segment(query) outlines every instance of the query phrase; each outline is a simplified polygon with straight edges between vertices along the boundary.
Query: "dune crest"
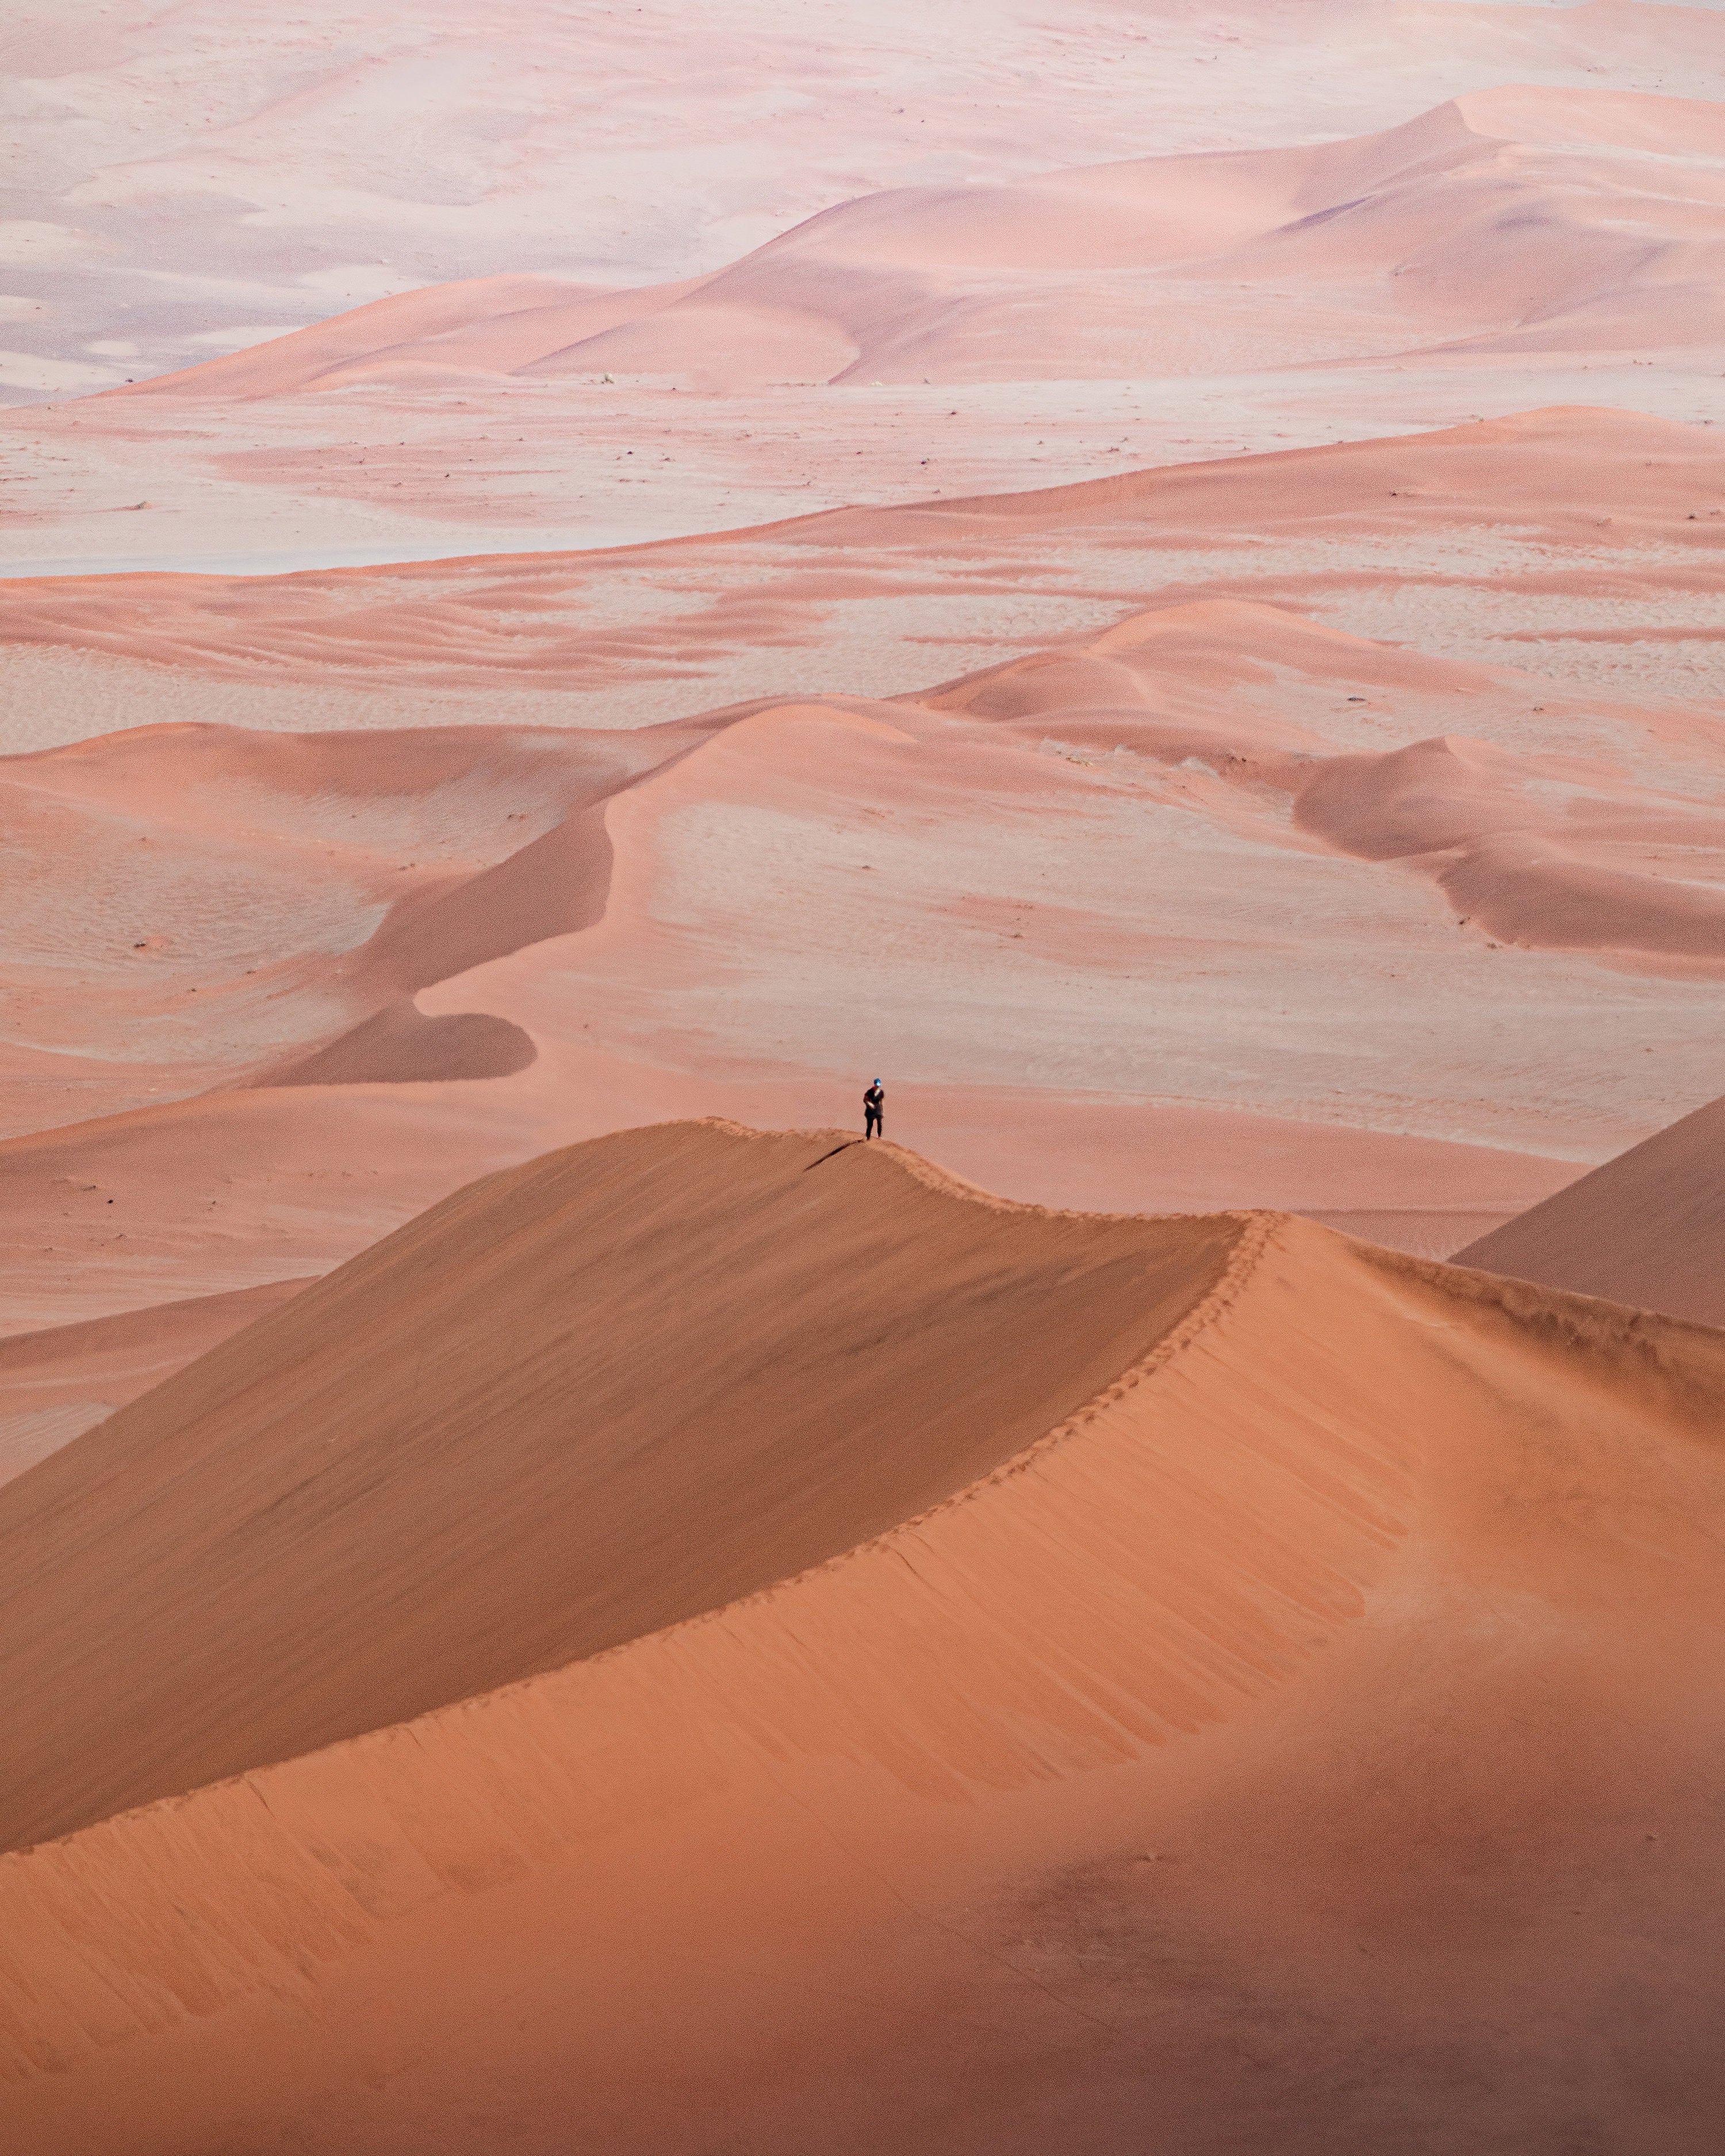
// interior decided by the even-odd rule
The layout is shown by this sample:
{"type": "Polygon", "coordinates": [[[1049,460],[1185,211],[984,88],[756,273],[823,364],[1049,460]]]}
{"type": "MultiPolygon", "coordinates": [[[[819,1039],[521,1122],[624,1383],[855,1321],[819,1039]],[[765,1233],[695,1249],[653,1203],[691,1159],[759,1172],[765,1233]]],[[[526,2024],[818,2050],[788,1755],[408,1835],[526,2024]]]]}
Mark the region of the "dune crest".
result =
{"type": "MultiPolygon", "coordinates": [[[[1292,1219],[1114,1222],[1004,1209],[888,1150],[706,1125],[629,1134],[474,1188],[417,1229],[424,1242],[506,1219],[531,1189],[583,1186],[583,1244],[672,1237],[681,1262],[651,1267],[696,1359],[752,1360],[731,1322],[701,1349],[697,1328],[800,1255],[811,1291],[760,1315],[834,1375],[859,1282],[907,1286],[888,1225],[917,1221],[916,1291],[937,1327],[954,1258],[995,1321],[926,1346],[957,1387],[1019,1385],[1070,1332],[1053,1278],[1099,1316],[1093,1286],[1040,1272],[1036,1242],[1166,1282],[1094,1366],[1066,1394],[1079,1411],[1035,1442],[1036,1415],[959,1456],[919,1445],[911,1480],[798,1472],[781,1486],[783,1524],[839,1504],[848,1528],[743,1529],[766,1563],[707,1615],[665,1605],[660,1534],[608,1553],[612,1591],[637,1596],[608,1651],[0,1859],[0,2026],[11,2114],[41,2151],[160,2156],[331,2121],[353,2152],[466,2118],[545,2150],[577,2128],[606,2148],[651,2150],[692,2113],[767,2150],[878,2148],[890,2110],[897,2146],[951,2149],[953,2074],[977,2089],[956,2146],[1044,2147],[1017,2094],[1029,2080],[1085,2149],[1124,2146],[1153,2095],[1162,2129],[1225,2131],[1233,2148],[1364,2149],[1437,2100],[1452,2134],[1541,2117],[1608,2025],[1629,2076],[1589,2101],[1649,2110],[1686,2150],[1720,1901],[1692,1774],[1716,1736],[1720,1557],[1704,1523],[1724,1472],[1715,1426],[1725,1350],[1717,1333],[1380,1253],[1292,1219]],[[1698,1987],[1697,2011],[1651,2027],[1620,2003],[1649,1950],[1698,1987]],[[1275,2018],[1298,1965],[1300,2043],[1245,2056],[1224,2035],[1240,2012],[1275,2018]]],[[[339,1337],[350,1316],[335,1281],[305,1293],[157,1396],[271,1364],[295,1320],[339,1337]]],[[[12,1486],[10,1503],[113,1489],[95,1435],[12,1486]]],[[[469,1292],[518,1304],[531,1238],[463,1241],[469,1292]]],[[[439,1477],[434,1511],[467,1537],[485,1526],[461,1478],[439,1477]]],[[[704,1420],[676,1443],[670,1491],[716,1449],[704,1420]]],[[[648,1406],[692,1374],[681,1354],[644,1366],[648,1406]]],[[[855,1376],[903,1353],[904,1304],[855,1376]]],[[[769,1411],[814,1431],[792,1389],[769,1411]]],[[[267,1567],[243,1591],[273,1604],[267,1567]]]]}
{"type": "Polygon", "coordinates": [[[0,1317],[25,1328],[322,1270],[479,1173],[613,1127],[706,1112],[801,1127],[845,1117],[860,1070],[891,1067],[911,1138],[991,1185],[1040,1202],[1162,1210],[1273,1202],[1433,1255],[1471,1240],[1712,1091],[1712,981],[1722,961],[1718,793],[1725,732],[1712,705],[1676,695],[1717,660],[1697,600],[1717,583],[1725,450],[1707,431],[1598,410],[1552,410],[1404,439],[1123,474],[1077,487],[819,515],[764,531],[605,557],[549,555],[273,578],[71,579],[0,588],[7,632],[106,664],[145,653],[181,692],[299,697],[288,732],[180,724],[10,760],[0,773],[8,832],[33,865],[13,917],[19,1026],[0,1055],[0,1101],[18,1137],[0,1158],[20,1233],[0,1317]],[[408,723],[311,732],[381,680],[429,699],[408,723]],[[559,722],[439,726],[438,713],[531,710],[559,722]],[[1492,562],[1458,597],[1457,550],[1492,562]],[[1574,653],[1627,676],[1595,685],[1574,653]]]}
{"type": "Polygon", "coordinates": [[[598,1140],[470,1186],[20,1477],[0,1497],[0,1685],[15,1749],[0,1836],[15,1845],[592,1654],[798,1573],[932,1505],[1040,1437],[1142,1358],[1216,1282],[1240,1229],[1234,1219],[1140,1221],[1051,1214],[970,1192],[841,1133],[765,1138],[728,1127],[675,1125],[598,1140]],[[76,1728],[53,1666],[78,1667],[76,1728]],[[651,1392],[632,1404],[643,1357],[663,1366],[651,1392]],[[1007,1358],[1014,1329],[1029,1326],[1039,1345],[1007,1358]],[[196,1489],[195,1518],[171,1493],[196,1489]]]}
{"type": "Polygon", "coordinates": [[[894,0],[311,0],[286,13],[197,0],[14,0],[0,155],[0,2156],[1717,2156],[1725,2107],[1725,1102],[1717,1094],[1725,870],[1725,0],[969,0],[913,17],[894,0]],[[887,1136],[854,1130],[873,1072],[887,1136]]]}

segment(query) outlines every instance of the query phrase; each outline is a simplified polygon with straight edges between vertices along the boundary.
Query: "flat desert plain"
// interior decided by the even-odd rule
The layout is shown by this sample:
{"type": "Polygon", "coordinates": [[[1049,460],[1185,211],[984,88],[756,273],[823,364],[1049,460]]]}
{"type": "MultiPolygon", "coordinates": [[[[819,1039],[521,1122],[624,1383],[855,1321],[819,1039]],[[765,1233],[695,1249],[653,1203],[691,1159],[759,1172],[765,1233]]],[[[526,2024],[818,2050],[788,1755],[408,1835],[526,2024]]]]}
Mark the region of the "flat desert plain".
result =
{"type": "Polygon", "coordinates": [[[956,5],[935,18],[855,0],[256,10],[68,0],[17,11],[5,44],[16,217],[0,223],[0,2116],[21,2156],[1711,2156],[1719,2143],[1725,1758],[1725,12],[1698,4],[956,5]],[[880,1077],[886,1138],[863,1141],[860,1092],[880,1077]]]}

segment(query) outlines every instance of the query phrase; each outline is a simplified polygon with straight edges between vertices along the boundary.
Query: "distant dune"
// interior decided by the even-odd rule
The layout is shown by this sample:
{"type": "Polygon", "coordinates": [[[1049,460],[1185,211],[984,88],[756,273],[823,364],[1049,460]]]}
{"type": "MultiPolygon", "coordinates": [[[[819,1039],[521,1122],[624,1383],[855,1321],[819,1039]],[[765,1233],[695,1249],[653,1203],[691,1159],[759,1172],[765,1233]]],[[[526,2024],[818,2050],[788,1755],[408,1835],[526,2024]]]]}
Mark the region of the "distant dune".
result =
{"type": "Polygon", "coordinates": [[[13,1840],[157,1802],[0,1861],[0,2045],[9,2129],[36,2156],[223,2156],[243,2148],[642,2151],[734,2144],[766,2152],[1133,2151],[1558,2150],[1578,2118],[1615,2148],[1702,2156],[1719,2116],[1720,1874],[1712,1768],[1721,1741],[1720,1333],[1384,1253],[1276,1215],[1122,1221],[1004,1207],[891,1147],[698,1124],[621,1134],[475,1185],[0,1492],[13,1840]]]}
{"type": "Polygon", "coordinates": [[[172,720],[0,762],[0,818],[17,866],[4,972],[18,1023],[0,1052],[0,1171],[15,1238],[0,1260],[0,1325],[24,1331],[323,1272],[475,1175],[609,1129],[705,1113],[802,1127],[845,1120],[872,1070],[890,1076],[897,1137],[1017,1198],[1122,1211],[1271,1204],[1432,1255],[1485,1234],[1716,1090],[1715,984],[1725,960],[1725,721],[1673,692],[1720,648],[1707,619],[1725,571],[1725,444],[1710,430],[1585,409],[1540,413],[1404,439],[1144,471],[1035,492],[834,512],[757,531],[600,556],[550,554],[265,578],[74,578],[0,586],[0,621],[16,644],[146,687],[172,720]],[[293,696],[288,730],[191,721],[293,696]],[[382,682],[402,701],[378,724],[364,700],[382,682]],[[638,725],[645,682],[665,719],[638,725]]]}
{"type": "MultiPolygon", "coordinates": [[[[1150,14],[1021,4],[944,13],[892,0],[829,0],[814,32],[801,11],[756,0],[630,0],[628,7],[564,13],[511,0],[480,15],[437,4],[405,20],[387,0],[325,0],[249,18],[213,40],[203,18],[123,0],[93,14],[23,0],[8,15],[8,73],[18,85],[8,144],[16,233],[0,398],[68,394],[162,372],[408,287],[530,271],[610,289],[709,275],[824,209],[881,190],[929,197],[1163,152],[1322,145],[1378,134],[1440,100],[1454,100],[1455,131],[1548,151],[1568,122],[1583,167],[1581,202],[1557,198],[1575,223],[1599,217],[1599,148],[1623,141],[1602,91],[1663,92],[1667,105],[1725,95],[1717,28],[1706,5],[1540,9],[1548,23],[1507,0],[1399,0],[1392,40],[1372,0],[1308,0],[1298,9],[1172,0],[1150,14]],[[1502,84],[1532,81],[1548,110],[1502,110],[1502,84]]],[[[1681,168],[1645,192],[1648,224],[1694,183],[1681,168]]]]}
{"type": "Polygon", "coordinates": [[[915,690],[931,671],[926,649],[902,651],[904,633],[1001,654],[1011,640],[975,625],[978,599],[1044,598],[1036,618],[1079,625],[1069,586],[1081,564],[1091,592],[1121,610],[1147,598],[1245,598],[1345,618],[1363,590],[1418,592],[1427,648],[1456,634],[1458,546],[1487,555],[1482,580],[1526,603],[1523,616],[1498,628],[1501,664],[1547,664],[1573,644],[1665,646],[1681,639],[1710,655],[1720,641],[1716,602],[1725,572],[1725,434],[1636,413],[1584,407],[1539,410],[1421,434],[1137,470],[1069,485],[836,509],[765,526],[611,551],[484,554],[286,575],[73,576],[0,581],[0,640],[161,665],[192,680],[447,691],[598,693],[567,717],[597,727],[644,681],[665,684],[655,716],[758,696],[768,664],[816,646],[842,685],[870,695],[915,690]],[[1609,603],[1627,597],[1640,615],[1615,630],[1609,603]],[[896,652],[895,679],[880,679],[878,648],[896,652]],[[1685,608],[1680,624],[1662,620],[1673,595],[1685,608]]]}
{"type": "Polygon", "coordinates": [[[1725,1327],[1725,1099],[1707,1105],[1455,1253],[1455,1262],[1717,1326],[1725,1327]]]}
{"type": "Polygon", "coordinates": [[[1725,339],[1725,116],[1709,101],[1512,85],[1471,94],[1385,132],[1308,146],[1158,157],[1075,168],[1003,187],[918,187],[864,196],[822,213],[716,274],[629,293],[501,276],[379,300],[353,314],[107,395],[263,398],[379,382],[399,387],[483,375],[651,377],[732,394],[777,382],[1127,378],[1412,355],[1715,346],[1725,339]]]}
{"type": "Polygon", "coordinates": [[[0,2156],[1720,2156],[1725,2107],[1725,0],[1227,0],[1078,9],[1070,0],[636,0],[310,1],[291,11],[23,0],[7,25],[0,420],[0,2156]],[[854,1128],[878,1072],[886,1137],[854,1128]]]}

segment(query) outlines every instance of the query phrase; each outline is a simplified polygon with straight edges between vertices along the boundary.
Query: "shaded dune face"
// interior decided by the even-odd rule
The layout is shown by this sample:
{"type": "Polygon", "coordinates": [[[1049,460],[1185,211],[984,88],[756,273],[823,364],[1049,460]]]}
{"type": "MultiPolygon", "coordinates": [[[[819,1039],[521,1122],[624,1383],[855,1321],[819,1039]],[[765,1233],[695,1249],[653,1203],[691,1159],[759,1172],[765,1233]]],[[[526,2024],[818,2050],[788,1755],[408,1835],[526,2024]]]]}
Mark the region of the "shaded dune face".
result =
{"type": "Polygon", "coordinates": [[[9,1479],[262,1315],[308,1284],[303,1280],[290,1280],[217,1295],[193,1298],[0,1338],[0,1481],[9,1479]]]}
{"type": "Polygon", "coordinates": [[[0,1496],[0,1627],[12,1768],[0,1833],[12,1846],[581,1658],[770,1585],[927,1508],[1041,1436],[1147,1353],[1214,1283],[1239,1232],[1235,1220],[1111,1220],[1014,1207],[957,1189],[835,1134],[775,1138],[686,1124],[597,1141],[470,1187],[119,1413],[0,1496]]]}
{"type": "MultiPolygon", "coordinates": [[[[203,1084],[421,1081],[506,1074],[532,1060],[532,1043],[500,1020],[433,1023],[413,1010],[412,993],[528,943],[588,925],[602,913],[611,865],[601,805],[643,760],[642,744],[541,730],[467,726],[372,733],[268,735],[228,726],[149,727],[0,763],[0,829],[8,845],[8,941],[3,970],[15,1014],[10,1060],[21,1065],[20,1106],[46,1070],[74,1086],[56,1120],[73,1121],[135,1101],[152,1077],[182,1092],[203,1084]]],[[[646,752],[655,760],[673,751],[662,735],[646,752]]]]}
{"type": "MultiPolygon", "coordinates": [[[[0,2060],[10,2120],[41,2156],[223,2156],[235,2149],[521,2148],[1046,2151],[1278,2151],[1568,2149],[1578,2116],[1622,2149],[1702,2151],[1717,2114],[1717,1748],[1725,1335],[1384,1253],[1285,1217],[1132,1222],[1004,1210],[891,1149],[699,1125],[623,1134],[474,1187],[13,1487],[91,1594],[109,1593],[95,1549],[72,1557],[73,1516],[174,1510],[182,1535],[206,1488],[254,1522],[239,1567],[206,1535],[189,1573],[231,1638],[226,1686],[184,1612],[151,1726],[215,1707],[237,1722],[282,1584],[258,1537],[285,1510],[365,1653],[453,1599],[465,1636],[500,1636],[549,1553],[586,1606],[579,1661],[0,1859],[0,2060]],[[369,1326],[419,1403],[424,1438],[374,1398],[370,1443],[341,1422],[357,1359],[319,1411],[338,1459],[314,1466],[300,1373],[369,1326]],[[557,1428],[588,1467],[547,1469],[534,1404],[591,1324],[631,1381],[557,1428]],[[432,1337],[459,1325],[454,1282],[497,1344],[466,1359],[508,1415],[453,1397],[432,1337]],[[370,1599],[327,1560],[386,1498],[397,1529],[357,1543],[387,1585],[370,1599]],[[506,1570],[478,1569],[504,1489],[491,1455],[531,1495],[508,1506],[506,1570]],[[400,1291],[428,1306],[419,1360],[393,1328],[400,1291]],[[245,1441],[191,1455],[222,1416],[244,1414],[245,1441]],[[547,1502],[573,1471],[579,1507],[547,1502]]],[[[152,1625],[151,1559],[130,1527],[138,1561],[107,1620],[152,1625]]],[[[287,1640],[330,1636],[305,1594],[287,1640]]]]}
{"type": "MultiPolygon", "coordinates": [[[[1519,750],[1452,733],[1373,753],[1345,752],[1262,696],[1297,677],[1359,687],[1351,703],[1441,694],[1472,701],[1492,685],[1485,670],[1375,645],[1270,607],[1211,599],[1132,616],[1084,644],[1016,660],[931,691],[917,701],[1101,755],[1127,754],[1219,783],[1204,808],[1222,828],[1276,831],[1291,809],[1294,828],[1362,860],[1409,865],[1434,880],[1465,927],[1522,947],[1673,957],[1709,970],[1725,966],[1725,818],[1716,803],[1639,773],[1627,755],[1564,748],[1519,750]]],[[[1703,718],[1695,730],[1715,770],[1725,767],[1725,733],[1703,718]]],[[[1538,739],[1533,718],[1517,712],[1517,731],[1538,739]]]]}
{"type": "Polygon", "coordinates": [[[1638,1306],[1662,1310],[1704,1324],[1725,1327],[1725,1099],[1711,1102],[1455,1253],[1454,1262],[1638,1306]]]}

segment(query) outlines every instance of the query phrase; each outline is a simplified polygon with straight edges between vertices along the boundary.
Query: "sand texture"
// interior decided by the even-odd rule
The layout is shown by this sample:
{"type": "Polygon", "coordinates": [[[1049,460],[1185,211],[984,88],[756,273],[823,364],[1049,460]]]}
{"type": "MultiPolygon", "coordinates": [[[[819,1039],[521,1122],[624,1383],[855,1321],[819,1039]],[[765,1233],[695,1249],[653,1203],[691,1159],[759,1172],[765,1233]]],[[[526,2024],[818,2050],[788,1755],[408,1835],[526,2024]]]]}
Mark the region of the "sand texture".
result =
{"type": "Polygon", "coordinates": [[[898,0],[309,0],[285,13],[193,0],[10,0],[0,54],[0,2156],[1718,2156],[1725,1760],[1725,0],[956,0],[913,13],[898,0]]]}
{"type": "Polygon", "coordinates": [[[1722,649],[1698,624],[1716,607],[1725,465],[1709,431],[1599,411],[1563,411],[1404,439],[1145,472],[1019,495],[819,516],[764,531],[603,556],[551,555],[274,578],[73,578],[3,588],[14,660],[66,690],[65,727],[89,735],[89,684],[116,682],[147,725],[50,746],[0,764],[13,877],[0,1168],[18,1233],[0,1286],[0,1322],[25,1332],[322,1272],[474,1176],[613,1127],[692,1113],[805,1127],[849,1119],[863,1074],[891,1072],[896,1135],[1014,1197],[1119,1211],[1273,1204],[1430,1255],[1456,1249],[1712,1096],[1721,963],[1721,706],[1691,692],[1722,649]],[[780,669],[788,690],[711,704],[780,669]]]}
{"type": "Polygon", "coordinates": [[[1725,121],[1713,102],[1514,86],[1465,96],[1384,133],[1305,147],[1097,163],[1002,187],[905,187],[839,204],[715,275],[629,293],[505,277],[383,299],[351,316],[109,395],[256,398],[434,375],[651,376],[726,393],[794,380],[927,382],[1254,372],[1266,364],[1455,351],[1620,349],[1625,343],[1713,347],[1725,339],[1717,280],[1725,247],[1725,121]],[[1604,212],[1618,194],[1638,194],[1645,208],[1633,233],[1604,212]],[[1263,301],[1298,291],[1298,328],[1263,301]],[[1587,192],[1574,184],[1577,139],[1590,146],[1587,192]]]}
{"type": "Polygon", "coordinates": [[[880,1149],[845,1165],[846,1134],[765,1140],[703,1126],[673,1125],[597,1141],[473,1185],[232,1339],[15,1484],[0,1520],[8,1589],[0,1617],[14,1770],[0,1832],[14,1846],[576,1660],[773,1584],[938,1502],[1043,1435],[1156,1342],[1215,1281],[1238,1230],[1224,1219],[1106,1222],[957,1200],[880,1149]],[[675,1318],[660,1384],[642,1394],[637,1324],[675,1318]]]}
{"type": "Polygon", "coordinates": [[[152,1758],[98,1797],[75,1747],[21,1745],[43,1824],[182,1782],[218,1733],[236,1761],[272,1747],[241,1732],[263,1697],[366,1727],[410,1666],[453,1702],[0,1860],[8,2116],[33,2151],[175,2156],[295,2148],[916,2148],[1340,2150],[1568,2148],[1579,2119],[1613,2149],[1702,2151],[1717,2120],[1719,1657],[1719,1334],[1380,1252],[1286,1217],[1088,1220],[1002,1206],[890,1148],[706,1125],[623,1134],[480,1183],[10,1485],[0,1505],[44,1555],[15,1603],[53,1620],[31,1643],[8,1618],[12,1669],[67,1653],[152,1686],[152,1758]],[[435,1418],[397,1444],[349,1406],[357,1332],[428,1344],[411,1382],[439,1394],[435,1418]],[[197,1459],[200,1562],[164,1568],[152,1523],[197,1459]],[[435,1359],[440,1298],[459,1275],[467,1300],[456,1383],[435,1359]],[[629,1486],[637,1524],[597,1539],[586,1505],[629,1486]],[[126,1626],[69,1604],[71,1579],[128,1603],[126,1626]],[[486,1654],[526,1680],[456,1701],[486,1654]],[[151,1659],[154,1625],[179,1627],[175,1666],[151,1659]],[[501,1480],[538,1497],[498,1514],[501,1480]]]}
{"type": "MultiPolygon", "coordinates": [[[[1459,45],[1444,74],[1472,82],[1422,110],[1416,81],[1381,95],[1373,124],[1313,128],[1299,106],[1217,128],[1132,100],[1123,85],[1159,66],[1190,25],[1161,20],[1121,35],[1085,108],[1109,120],[1072,144],[1070,59],[937,128],[927,83],[899,105],[835,112],[784,193],[805,191],[849,137],[855,162],[811,217],[716,217],[670,247],[668,225],[749,177],[746,159],[655,203],[657,274],[627,261],[647,220],[605,234],[612,259],[583,262],[567,223],[622,223],[621,193],[673,164],[661,136],[603,194],[560,201],[562,245],[549,253],[511,172],[515,244],[428,249],[483,270],[410,276],[395,244],[290,288],[275,264],[249,290],[307,326],[175,335],[195,309],[219,309],[223,281],[154,271],[141,292],[82,221],[132,222],[169,175],[207,190],[210,165],[132,158],[126,202],[92,184],[63,236],[50,220],[10,249],[28,264],[10,311],[26,336],[54,344],[98,285],[126,294],[124,336],[31,359],[0,350],[0,400],[62,369],[101,393],[57,407],[31,403],[0,424],[9,465],[0,558],[15,576],[89,569],[274,570],[635,542],[732,529],[829,506],[1002,490],[1122,469],[1434,428],[1539,406],[1587,403],[1710,423],[1725,348],[1725,129],[1690,8],[1579,10],[1579,44],[1613,43],[1604,17],[1639,15],[1653,43],[1682,54],[1679,80],[1580,57],[1569,24],[1520,38],[1521,69],[1481,81],[1466,49],[1523,10],[1481,5],[1399,10],[1396,44],[1446,18],[1459,45]],[[1001,118],[1013,102],[1039,106],[1016,134],[1001,118]],[[916,146],[886,155],[880,124],[916,146]]],[[[1237,74],[1244,42],[1271,80],[1291,17],[1272,29],[1260,8],[1254,25],[1173,64],[1237,74]]],[[[1359,8],[1314,0],[1301,12],[1336,89],[1335,50],[1358,41],[1359,8]]],[[[1049,32],[989,10],[990,48],[1049,32]]],[[[610,163],[630,83],[586,156],[610,163]]],[[[424,225],[408,204],[413,164],[391,173],[395,220],[424,225]]],[[[211,204],[226,249],[250,254],[257,243],[211,204]]],[[[317,241],[326,248],[341,221],[327,199],[317,241]]]]}
{"type": "Polygon", "coordinates": [[[1725,1102],[1716,1100],[1457,1251],[1455,1261],[1634,1306],[1664,1310],[1704,1324],[1725,1327],[1725,1102]]]}
{"type": "Polygon", "coordinates": [[[298,1291],[304,1281],[286,1281],[234,1292],[159,1305],[115,1316],[0,1337],[0,1481],[5,1481],[146,1390],[298,1291]]]}
{"type": "MultiPolygon", "coordinates": [[[[613,290],[711,275],[818,212],[882,189],[987,186],[1162,152],[1267,150],[1381,132],[1444,100],[1473,105],[1517,83],[1584,109],[1604,90],[1707,101],[1725,91],[1717,28],[1705,7],[1594,5],[1532,23],[1520,6],[1411,0],[1396,8],[1393,38],[1370,0],[1311,0],[1296,13],[1243,0],[1084,12],[1010,0],[914,12],[898,0],[832,0],[813,15],[766,0],[659,0],[576,15],[506,0],[478,18],[454,0],[429,0],[408,19],[377,0],[311,0],[294,11],[238,17],[213,0],[185,0],[165,17],[140,0],[18,0],[8,13],[8,292],[0,396],[42,398],[162,373],[382,295],[454,280],[537,274],[613,290]]],[[[1574,143],[1594,163],[1604,147],[1596,121],[1574,143]]],[[[1592,207],[1584,192],[1565,207],[1579,225],[1592,207]]]]}

